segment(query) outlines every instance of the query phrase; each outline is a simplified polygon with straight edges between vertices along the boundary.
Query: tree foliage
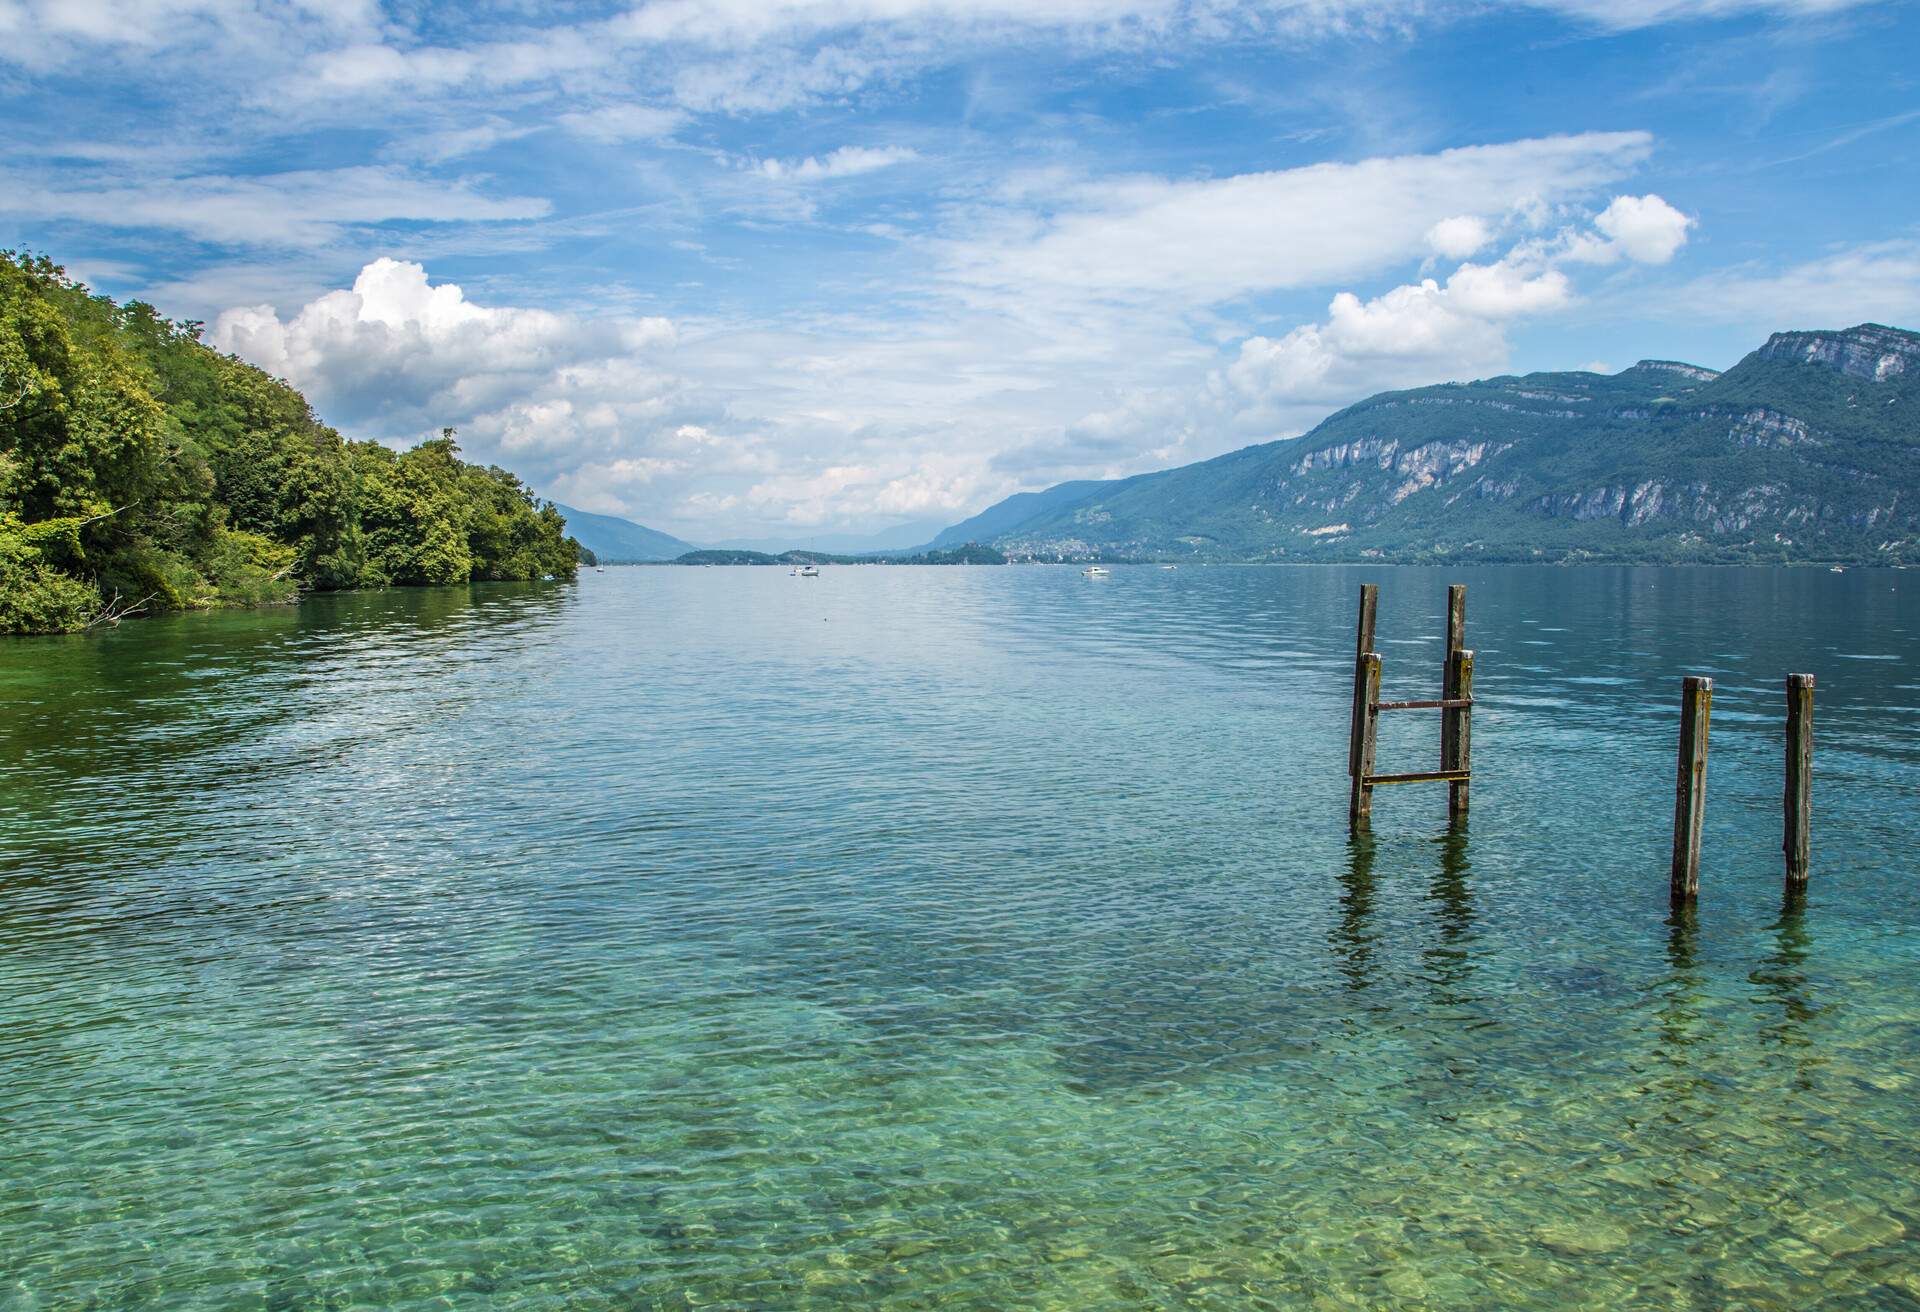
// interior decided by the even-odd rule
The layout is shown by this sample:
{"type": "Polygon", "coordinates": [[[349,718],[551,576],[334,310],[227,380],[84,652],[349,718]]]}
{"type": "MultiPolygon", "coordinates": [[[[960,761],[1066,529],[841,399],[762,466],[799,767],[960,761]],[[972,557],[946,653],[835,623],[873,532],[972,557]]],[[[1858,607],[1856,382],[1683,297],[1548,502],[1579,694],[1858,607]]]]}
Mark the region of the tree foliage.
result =
{"type": "Polygon", "coordinates": [[[309,590],[574,576],[579,552],[557,510],[540,502],[508,471],[462,462],[451,429],[405,453],[370,442],[349,442],[318,420],[299,391],[202,343],[200,323],[165,320],[151,305],[96,296],[45,258],[0,251],[0,633],[69,632],[122,614],[279,601],[309,590]]]}

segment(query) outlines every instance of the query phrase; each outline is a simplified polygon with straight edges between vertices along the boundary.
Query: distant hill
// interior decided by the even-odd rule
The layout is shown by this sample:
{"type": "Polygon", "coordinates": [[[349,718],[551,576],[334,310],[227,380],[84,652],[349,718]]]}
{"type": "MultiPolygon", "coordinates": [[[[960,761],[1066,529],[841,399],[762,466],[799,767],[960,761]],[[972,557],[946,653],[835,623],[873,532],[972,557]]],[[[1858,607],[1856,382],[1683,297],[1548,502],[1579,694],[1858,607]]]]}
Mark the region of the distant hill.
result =
{"type": "Polygon", "coordinates": [[[777,554],[734,548],[712,548],[689,551],[671,563],[694,566],[759,566],[782,565],[1003,565],[1008,563],[1006,555],[992,548],[970,543],[956,548],[915,553],[889,552],[860,555],[838,555],[806,550],[791,550],[777,554]]]}
{"type": "Polygon", "coordinates": [[[777,554],[792,550],[853,555],[910,552],[925,544],[940,527],[938,520],[905,524],[870,534],[826,533],[797,533],[778,538],[727,539],[712,543],[715,548],[752,551],[764,554],[777,554]]]}
{"type": "Polygon", "coordinates": [[[633,563],[671,560],[695,549],[692,545],[669,535],[617,517],[586,512],[555,503],[567,523],[567,532],[603,564],[633,563]]]}
{"type": "Polygon", "coordinates": [[[1309,561],[1369,559],[1419,560],[1821,561],[1920,562],[1920,334],[1868,323],[1845,331],[1779,333],[1724,374],[1684,363],[1648,360],[1616,374],[1545,373],[1382,393],[1341,411],[1302,437],[1250,447],[1200,463],[1111,483],[1069,484],[1009,499],[945,533],[989,541],[1014,555],[1309,561]]]}
{"type": "Polygon", "coordinates": [[[940,548],[974,542],[987,542],[1029,520],[1104,491],[1114,489],[1131,480],[1083,480],[1060,484],[1040,492],[1014,494],[970,518],[940,531],[927,545],[932,548],[940,548]]]}

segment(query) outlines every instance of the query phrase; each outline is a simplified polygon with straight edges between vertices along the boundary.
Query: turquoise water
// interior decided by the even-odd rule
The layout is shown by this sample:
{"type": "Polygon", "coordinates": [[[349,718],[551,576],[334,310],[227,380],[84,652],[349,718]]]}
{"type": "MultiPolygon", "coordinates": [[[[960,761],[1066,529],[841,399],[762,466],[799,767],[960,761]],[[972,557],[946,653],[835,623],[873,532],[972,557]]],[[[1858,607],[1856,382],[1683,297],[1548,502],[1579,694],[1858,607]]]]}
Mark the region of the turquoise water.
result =
{"type": "MultiPolygon", "coordinates": [[[[1920,879],[1920,583],[1894,572],[1120,568],[1101,581],[1064,569],[613,570],[564,584],[319,598],[293,609],[153,619],[94,637],[0,644],[0,1308],[1920,1307],[1920,879]],[[1474,813],[1450,833],[1442,787],[1381,789],[1370,838],[1348,841],[1344,769],[1354,591],[1377,580],[1388,696],[1436,695],[1444,584],[1467,581],[1477,689],[1474,813]],[[1695,917],[1665,905],[1679,676],[1716,676],[1704,889],[1695,917]],[[1819,676],[1813,883],[1804,907],[1782,906],[1779,846],[1781,675],[1819,676]]],[[[1436,755],[1436,717],[1388,717],[1380,769],[1426,768],[1436,755]]]]}

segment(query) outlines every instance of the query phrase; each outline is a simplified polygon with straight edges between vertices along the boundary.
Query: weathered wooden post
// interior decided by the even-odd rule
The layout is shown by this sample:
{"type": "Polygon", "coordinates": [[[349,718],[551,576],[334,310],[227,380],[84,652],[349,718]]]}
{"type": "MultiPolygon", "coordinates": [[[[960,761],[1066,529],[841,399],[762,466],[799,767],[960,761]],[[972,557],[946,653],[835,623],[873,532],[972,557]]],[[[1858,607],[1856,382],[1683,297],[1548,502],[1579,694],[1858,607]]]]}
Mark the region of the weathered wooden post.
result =
{"type": "MultiPolygon", "coordinates": [[[[1452,703],[1442,710],[1442,737],[1441,768],[1443,772],[1470,773],[1472,690],[1474,651],[1461,649],[1451,652],[1449,656],[1442,700],[1452,703]]],[[[1461,778],[1449,780],[1449,813],[1453,818],[1466,814],[1469,808],[1469,779],[1461,778]]]]}
{"type": "Polygon", "coordinates": [[[1684,679],[1678,754],[1671,879],[1671,899],[1676,905],[1693,901],[1698,894],[1712,690],[1712,678],[1689,675],[1684,679]]]}
{"type": "Polygon", "coordinates": [[[1448,658],[1464,647],[1465,611],[1466,586],[1457,584],[1448,586],[1446,648],[1448,658]]]}
{"type": "MultiPolygon", "coordinates": [[[[1465,702],[1471,698],[1472,653],[1464,650],[1466,585],[1449,585],[1447,601],[1446,651],[1443,667],[1442,701],[1465,702]]],[[[1471,704],[1442,707],[1440,769],[1445,772],[1470,770],[1470,740],[1471,704]]],[[[1470,783],[1464,779],[1449,782],[1449,815],[1457,816],[1468,812],[1470,783]]]]}
{"type": "Polygon", "coordinates": [[[1350,764],[1351,784],[1349,817],[1351,826],[1356,828],[1366,825],[1370,818],[1373,768],[1375,764],[1381,663],[1379,655],[1370,651],[1357,657],[1354,690],[1353,720],[1354,728],[1350,744],[1350,764]]]}
{"type": "Polygon", "coordinates": [[[1365,694],[1366,675],[1365,658],[1374,651],[1379,585],[1361,584],[1357,628],[1354,689],[1350,725],[1349,771],[1353,781],[1353,790],[1350,800],[1350,823],[1363,818],[1370,810],[1370,789],[1366,807],[1362,805],[1361,745],[1364,731],[1363,720],[1373,702],[1377,701],[1378,662],[1375,663],[1375,695],[1365,694]]]}
{"type": "Polygon", "coordinates": [[[1784,803],[1784,846],[1787,890],[1790,894],[1805,887],[1809,875],[1813,707],[1815,680],[1813,674],[1789,674],[1786,678],[1786,757],[1784,803]]]}

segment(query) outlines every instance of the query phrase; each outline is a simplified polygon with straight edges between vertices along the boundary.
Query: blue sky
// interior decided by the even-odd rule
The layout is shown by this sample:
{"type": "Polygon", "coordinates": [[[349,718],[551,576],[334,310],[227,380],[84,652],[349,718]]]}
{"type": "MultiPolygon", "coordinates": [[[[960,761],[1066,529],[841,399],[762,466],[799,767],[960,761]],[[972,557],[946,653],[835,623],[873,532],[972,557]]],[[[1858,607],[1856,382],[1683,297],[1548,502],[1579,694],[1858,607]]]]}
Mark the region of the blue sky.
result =
{"type": "Polygon", "coordinates": [[[618,4],[259,3],[255,0],[0,0],[0,244],[47,252],[100,290],[208,323],[212,341],[293,381],[343,433],[403,443],[454,424],[469,455],[513,468],[544,494],[701,540],[819,535],[951,522],[1013,491],[1162,467],[1301,432],[1341,405],[1383,388],[1533,369],[1622,368],[1647,355],[1725,367],[1777,329],[1879,321],[1920,328],[1920,6],[1863,0],[676,0],[618,4]]]}

